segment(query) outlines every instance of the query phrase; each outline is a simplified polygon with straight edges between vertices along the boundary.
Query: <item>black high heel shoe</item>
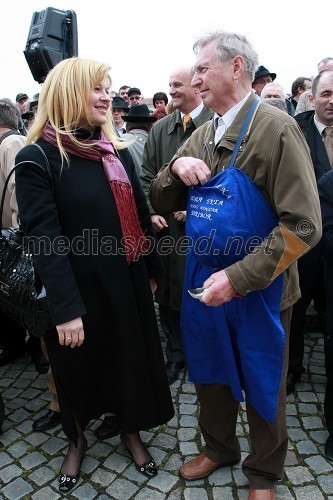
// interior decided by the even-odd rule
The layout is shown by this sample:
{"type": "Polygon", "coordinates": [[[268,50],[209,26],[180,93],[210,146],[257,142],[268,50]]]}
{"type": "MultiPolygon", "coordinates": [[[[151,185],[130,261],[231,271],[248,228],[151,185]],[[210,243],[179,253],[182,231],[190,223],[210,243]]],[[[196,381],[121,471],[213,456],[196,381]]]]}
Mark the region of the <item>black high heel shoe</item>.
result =
{"type": "Polygon", "coordinates": [[[77,474],[75,475],[67,475],[63,473],[60,470],[59,479],[58,477],[59,483],[59,491],[66,494],[67,493],[73,489],[76,485],[80,477],[80,471],[87,447],[87,441],[85,438],[85,445],[82,457],[79,466],[79,470],[77,474]]]}
{"type": "Polygon", "coordinates": [[[124,446],[131,457],[137,470],[145,476],[149,478],[155,477],[156,476],[158,472],[155,464],[153,459],[150,454],[150,456],[149,461],[141,465],[136,462],[135,461],[131,451],[126,444],[124,438],[123,433],[121,433],[121,441],[123,445],[124,446]]]}

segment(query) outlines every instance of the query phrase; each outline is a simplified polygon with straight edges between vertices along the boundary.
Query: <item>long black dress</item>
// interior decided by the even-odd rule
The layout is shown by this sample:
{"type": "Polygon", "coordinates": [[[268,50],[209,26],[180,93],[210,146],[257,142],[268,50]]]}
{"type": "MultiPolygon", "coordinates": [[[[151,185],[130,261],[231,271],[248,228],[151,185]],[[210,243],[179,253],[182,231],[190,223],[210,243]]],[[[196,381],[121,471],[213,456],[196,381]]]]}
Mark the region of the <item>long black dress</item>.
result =
{"type": "MultiPolygon", "coordinates": [[[[35,245],[35,259],[42,282],[45,286],[54,326],[82,316],[85,334],[85,339],[81,347],[72,348],[59,345],[57,330],[48,331],[45,338],[59,399],[64,431],[70,440],[76,441],[75,415],[83,430],[91,419],[99,418],[104,412],[114,412],[121,418],[124,430],[130,432],[155,427],[170,420],[174,414],[156,322],[154,306],[148,278],[161,276],[161,263],[155,251],[129,264],[120,252],[121,228],[114,198],[101,163],[70,155],[70,165],[60,170],[60,157],[58,149],[42,140],[38,140],[49,158],[54,184],[53,197],[48,177],[28,160],[43,164],[41,152],[32,144],[23,148],[16,158],[16,162],[28,162],[16,170],[16,190],[21,224],[26,235],[41,237],[45,244],[44,249],[35,245]]],[[[134,190],[141,226],[146,234],[153,234],[148,207],[131,157],[125,149],[120,156],[134,190]]]]}

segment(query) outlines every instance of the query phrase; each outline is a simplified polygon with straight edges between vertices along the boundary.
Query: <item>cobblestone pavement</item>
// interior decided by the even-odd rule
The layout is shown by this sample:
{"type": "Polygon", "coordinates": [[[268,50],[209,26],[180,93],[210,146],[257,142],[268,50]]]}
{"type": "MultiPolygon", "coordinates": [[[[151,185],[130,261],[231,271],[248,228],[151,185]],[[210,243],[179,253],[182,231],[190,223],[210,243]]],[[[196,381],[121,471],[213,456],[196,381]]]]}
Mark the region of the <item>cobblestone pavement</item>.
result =
{"type": "MultiPolygon", "coordinates": [[[[96,441],[93,431],[101,421],[93,421],[87,431],[88,449],[82,468],[82,476],[77,486],[67,498],[86,500],[98,499],[175,500],[247,499],[247,482],[240,465],[217,470],[208,479],[189,482],[179,477],[178,470],[183,461],[198,454],[203,448],[197,421],[198,408],[194,387],[187,380],[186,373],[181,372],[181,377],[171,387],[177,415],[166,425],[141,433],[160,469],[157,477],[146,481],[136,470],[118,436],[102,442],[96,441]]],[[[57,477],[66,447],[65,437],[60,427],[44,433],[32,433],[32,423],[48,409],[49,396],[46,385],[46,376],[37,374],[27,355],[11,365],[0,368],[0,387],[5,401],[6,417],[0,437],[0,499],[18,499],[51,500],[61,498],[57,488],[57,477]]],[[[324,459],[324,446],[327,436],[324,424],[322,407],[325,387],[323,343],[322,333],[306,333],[306,349],[305,364],[308,369],[298,384],[294,395],[288,396],[287,409],[287,419],[290,438],[284,480],[276,487],[277,499],[287,500],[291,499],[310,500],[333,499],[333,464],[324,459]]],[[[241,407],[237,428],[243,458],[249,450],[247,416],[241,407]]]]}

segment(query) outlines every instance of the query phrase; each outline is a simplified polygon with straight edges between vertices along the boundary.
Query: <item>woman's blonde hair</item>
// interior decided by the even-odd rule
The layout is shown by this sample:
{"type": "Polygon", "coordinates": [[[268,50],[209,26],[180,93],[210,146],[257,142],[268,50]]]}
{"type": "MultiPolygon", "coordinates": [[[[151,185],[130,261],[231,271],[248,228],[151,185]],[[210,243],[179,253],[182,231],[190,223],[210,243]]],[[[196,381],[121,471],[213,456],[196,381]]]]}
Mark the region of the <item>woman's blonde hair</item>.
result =
{"type": "MultiPolygon", "coordinates": [[[[112,81],[109,72],[110,68],[105,64],[92,60],[76,58],[64,59],[52,69],[45,80],[40,94],[36,119],[27,136],[27,145],[36,141],[42,136],[45,126],[49,123],[55,129],[57,143],[63,163],[66,158],[68,162],[68,156],[62,145],[61,136],[69,136],[73,143],[84,148],[85,144],[77,140],[75,134],[80,122],[84,121],[93,126],[89,110],[89,104],[91,93],[95,86],[105,80],[110,83],[110,90],[112,81]]],[[[118,137],[113,127],[112,114],[109,107],[106,116],[108,121],[100,127],[117,150],[127,147],[127,143],[118,137]]]]}

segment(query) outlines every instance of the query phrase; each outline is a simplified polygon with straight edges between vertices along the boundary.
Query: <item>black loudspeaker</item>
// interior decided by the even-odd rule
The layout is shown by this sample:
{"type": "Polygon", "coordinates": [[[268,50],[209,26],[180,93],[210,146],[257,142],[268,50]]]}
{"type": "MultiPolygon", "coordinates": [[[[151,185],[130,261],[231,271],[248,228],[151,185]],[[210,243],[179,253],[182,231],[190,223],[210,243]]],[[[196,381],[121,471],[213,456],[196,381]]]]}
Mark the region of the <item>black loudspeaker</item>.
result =
{"type": "Polygon", "coordinates": [[[44,81],[49,71],[60,61],[78,55],[78,42],[76,13],[71,10],[64,11],[49,7],[44,10],[33,14],[28,37],[24,54],[34,79],[41,84],[44,81]]]}

